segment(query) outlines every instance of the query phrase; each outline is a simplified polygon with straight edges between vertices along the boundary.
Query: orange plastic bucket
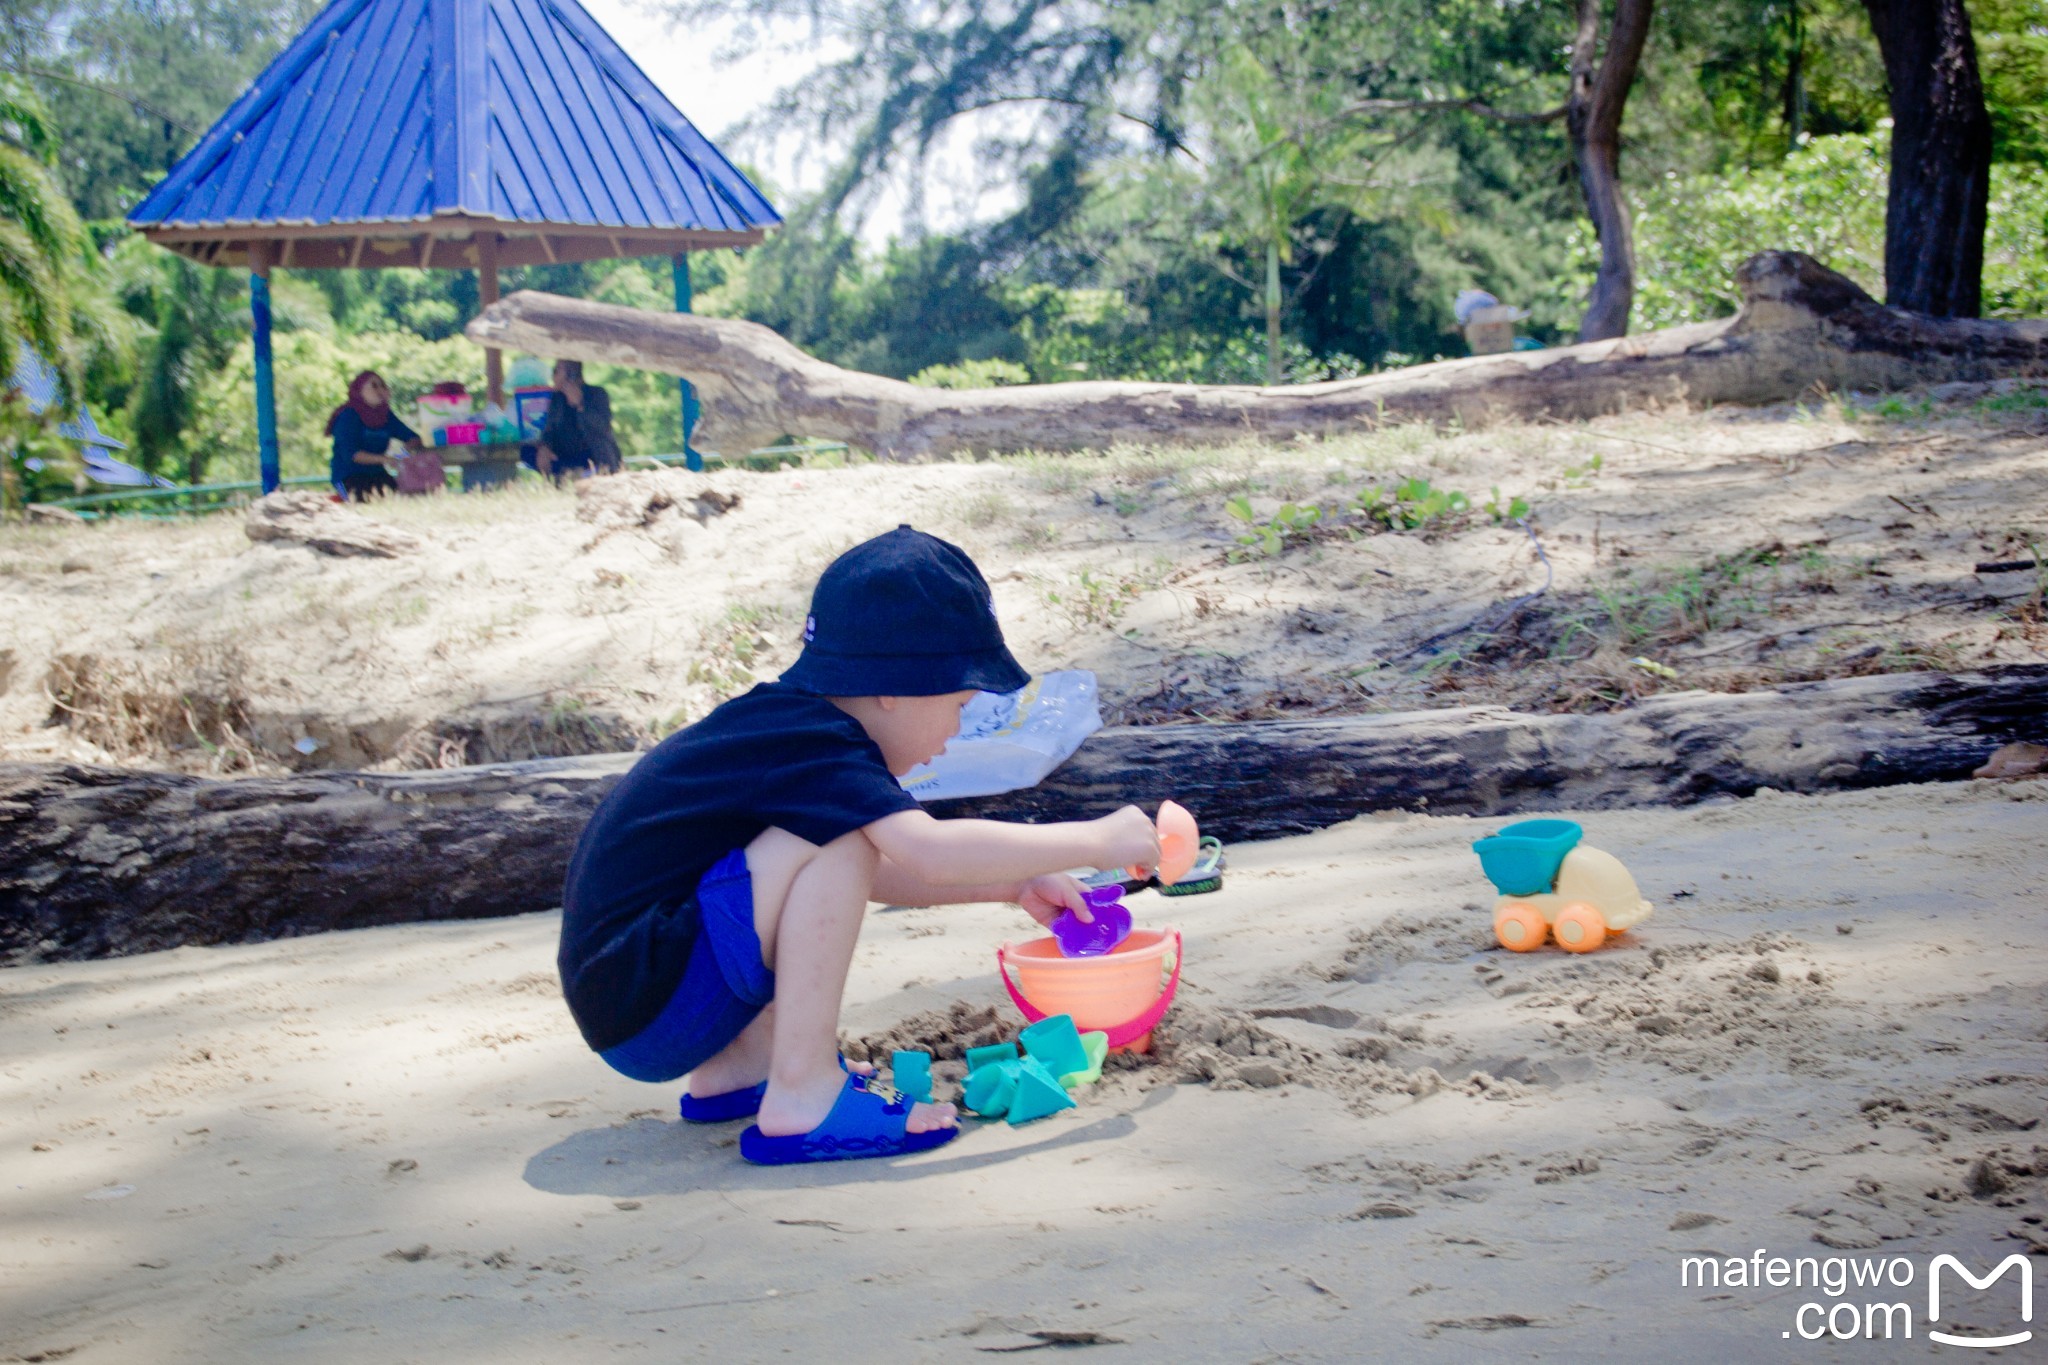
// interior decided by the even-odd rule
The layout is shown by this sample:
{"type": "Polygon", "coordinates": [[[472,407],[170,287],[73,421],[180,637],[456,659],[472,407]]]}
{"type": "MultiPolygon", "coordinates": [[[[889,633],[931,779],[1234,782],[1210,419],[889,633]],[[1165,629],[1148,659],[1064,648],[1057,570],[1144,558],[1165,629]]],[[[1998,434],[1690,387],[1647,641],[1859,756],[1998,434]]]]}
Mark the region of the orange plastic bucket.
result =
{"type": "Polygon", "coordinates": [[[1174,929],[1136,930],[1108,954],[1075,958],[1062,957],[1056,941],[1049,937],[1002,947],[997,956],[1006,986],[1021,1010],[1033,1021],[1058,1014],[1071,1015],[1078,1030],[1107,1032],[1112,1050],[1142,1052],[1149,1050],[1151,1030],[1170,1003],[1179,978],[1180,934],[1174,929]],[[1171,955],[1171,976],[1166,976],[1171,955]]]}

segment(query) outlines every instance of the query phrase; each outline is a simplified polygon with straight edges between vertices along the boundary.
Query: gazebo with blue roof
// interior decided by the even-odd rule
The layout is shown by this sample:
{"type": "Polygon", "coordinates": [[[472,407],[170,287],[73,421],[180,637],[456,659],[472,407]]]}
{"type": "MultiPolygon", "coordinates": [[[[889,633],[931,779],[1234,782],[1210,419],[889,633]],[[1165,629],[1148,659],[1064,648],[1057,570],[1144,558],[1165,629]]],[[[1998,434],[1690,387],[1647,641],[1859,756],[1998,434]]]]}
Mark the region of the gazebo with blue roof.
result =
{"type": "MultiPolygon", "coordinates": [[[[689,250],[756,245],[781,218],[760,192],[672,105],[576,0],[332,0],[127,218],[144,237],[202,263],[250,270],[261,476],[266,493],[280,481],[270,342],[269,276],[271,269],[415,267],[478,270],[481,302],[496,301],[500,267],[664,254],[673,260],[677,309],[690,309],[689,250]]],[[[489,349],[485,364],[491,400],[503,399],[502,356],[489,349]]],[[[688,382],[681,383],[686,451],[696,410],[688,382]]]]}

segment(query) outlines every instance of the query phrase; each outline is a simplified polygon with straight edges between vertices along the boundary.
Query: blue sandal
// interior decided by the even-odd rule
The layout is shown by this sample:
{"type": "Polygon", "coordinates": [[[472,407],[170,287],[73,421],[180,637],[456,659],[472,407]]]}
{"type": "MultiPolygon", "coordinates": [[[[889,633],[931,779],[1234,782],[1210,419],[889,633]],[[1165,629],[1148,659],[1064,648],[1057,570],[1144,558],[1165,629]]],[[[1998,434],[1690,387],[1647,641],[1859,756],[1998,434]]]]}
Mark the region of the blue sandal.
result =
{"type": "Polygon", "coordinates": [[[701,1124],[718,1124],[751,1117],[758,1112],[767,1087],[765,1081],[751,1087],[700,1098],[685,1092],[680,1099],[680,1117],[687,1122],[701,1124]]]}
{"type": "Polygon", "coordinates": [[[907,1118],[914,1100],[885,1084],[849,1073],[832,1108],[820,1126],[805,1134],[782,1136],[763,1135],[756,1125],[743,1130],[739,1143],[742,1158],[756,1165],[781,1165],[901,1155],[933,1149],[959,1136],[957,1126],[913,1134],[907,1131],[907,1118]]]}
{"type": "MultiPolygon", "coordinates": [[[[685,1092],[680,1099],[680,1116],[684,1121],[699,1124],[718,1124],[751,1117],[757,1114],[768,1085],[765,1081],[750,1087],[701,1098],[685,1092]]],[[[838,1059],[841,1070],[848,1069],[843,1053],[838,1059]]]]}

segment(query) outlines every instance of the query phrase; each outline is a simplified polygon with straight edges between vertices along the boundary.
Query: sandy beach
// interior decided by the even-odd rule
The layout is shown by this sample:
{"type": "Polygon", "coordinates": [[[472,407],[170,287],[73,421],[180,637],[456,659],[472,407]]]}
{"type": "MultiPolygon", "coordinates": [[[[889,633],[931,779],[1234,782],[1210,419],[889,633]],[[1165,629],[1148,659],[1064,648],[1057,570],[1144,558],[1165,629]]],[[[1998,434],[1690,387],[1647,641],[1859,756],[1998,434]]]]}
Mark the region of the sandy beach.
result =
{"type": "MultiPolygon", "coordinates": [[[[556,916],[409,927],[20,970],[1,975],[0,1358],[31,1361],[558,1361],[566,1358],[943,1360],[1060,1346],[1131,1359],[1857,1359],[1948,1351],[1925,1338],[1929,1259],[1950,1252],[1981,1272],[2013,1251],[2048,1257],[2048,996],[2040,895],[2048,784],[1926,786],[1584,816],[1588,841],[1627,860],[1657,915],[1597,955],[1509,954],[1492,945],[1472,840],[1501,822],[1393,815],[1234,850],[1222,893],[1182,899],[1131,898],[1140,923],[1185,929],[1186,980],[1153,1056],[1117,1069],[1070,1110],[1026,1127],[974,1123],[952,1146],[912,1159],[764,1171],[738,1160],[737,1128],[679,1124],[675,1088],[634,1084],[608,1072],[575,1037],[552,972],[556,916]],[[1682,1286],[1685,1258],[1743,1258],[1764,1256],[1906,1265],[1910,1289],[1682,1286]],[[1800,1340],[1802,1304],[1911,1304],[1913,1341],[1800,1340]]],[[[874,911],[852,969],[846,1037],[914,1033],[955,1002],[1003,1007],[993,950],[1031,928],[1013,908],[874,911]]],[[[2017,1329],[2012,1277],[1980,1293],[1949,1276],[1942,1327],[1983,1336],[2017,1329]]]]}

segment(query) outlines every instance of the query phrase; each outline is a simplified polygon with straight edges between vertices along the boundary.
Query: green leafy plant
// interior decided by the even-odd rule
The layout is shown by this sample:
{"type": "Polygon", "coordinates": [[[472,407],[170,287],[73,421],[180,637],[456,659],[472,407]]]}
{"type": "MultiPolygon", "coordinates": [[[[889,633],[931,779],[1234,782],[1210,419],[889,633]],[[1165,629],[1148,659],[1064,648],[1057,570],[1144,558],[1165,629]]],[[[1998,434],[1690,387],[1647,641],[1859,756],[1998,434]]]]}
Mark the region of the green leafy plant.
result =
{"type": "Polygon", "coordinates": [[[20,515],[25,505],[67,497],[79,491],[79,464],[75,449],[57,436],[50,421],[29,411],[16,392],[0,395],[0,516],[20,515]]]}
{"type": "Polygon", "coordinates": [[[720,701],[746,690],[758,680],[754,668],[757,659],[774,646],[766,629],[784,619],[780,607],[739,603],[729,606],[722,618],[704,632],[701,642],[706,652],[687,667],[685,681],[709,685],[720,701]]]}
{"type": "Polygon", "coordinates": [[[2029,412],[2048,408],[2048,388],[2025,386],[1980,400],[1976,405],[1981,412],[2029,412]]]}
{"type": "Polygon", "coordinates": [[[1531,510],[1530,504],[1520,496],[1504,499],[1497,484],[1491,487],[1492,496],[1481,508],[1495,524],[1517,522],[1527,517],[1531,510]]]}
{"type": "Polygon", "coordinates": [[[1462,492],[1434,487],[1426,478],[1411,477],[1389,488],[1374,486],[1366,488],[1353,498],[1352,508],[1367,518],[1395,531],[1424,529],[1469,510],[1471,505],[1469,497],[1462,492]]]}
{"type": "Polygon", "coordinates": [[[1258,557],[1278,557],[1291,544],[1306,541],[1323,516],[1322,508],[1312,504],[1283,503],[1268,520],[1258,520],[1247,496],[1240,495],[1226,502],[1225,509],[1229,515],[1247,525],[1247,531],[1237,537],[1239,549],[1231,551],[1229,557],[1235,562],[1258,557]]]}
{"type": "Polygon", "coordinates": [[[1585,487],[1600,472],[1604,464],[1604,456],[1596,452],[1583,465],[1568,465],[1563,472],[1567,486],[1585,487]]]}
{"type": "Polygon", "coordinates": [[[1027,384],[1031,382],[1031,374],[1026,367],[1013,361],[997,358],[964,360],[956,364],[940,364],[929,366],[910,376],[909,382],[918,386],[961,390],[1027,384]]]}
{"type": "Polygon", "coordinates": [[[1060,608],[1075,625],[1113,625],[1122,615],[1128,606],[1140,596],[1145,586],[1141,580],[1128,576],[1105,577],[1085,568],[1080,571],[1077,581],[1078,590],[1064,593],[1050,589],[1045,595],[1047,603],[1060,608]]]}
{"type": "Polygon", "coordinates": [[[1895,396],[1886,398],[1871,410],[1878,417],[1895,420],[1925,418],[1933,415],[1934,407],[1932,398],[1923,395],[1919,400],[1910,400],[1895,396]]]}

